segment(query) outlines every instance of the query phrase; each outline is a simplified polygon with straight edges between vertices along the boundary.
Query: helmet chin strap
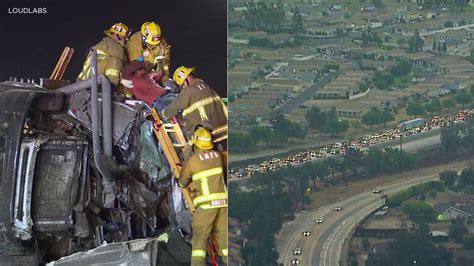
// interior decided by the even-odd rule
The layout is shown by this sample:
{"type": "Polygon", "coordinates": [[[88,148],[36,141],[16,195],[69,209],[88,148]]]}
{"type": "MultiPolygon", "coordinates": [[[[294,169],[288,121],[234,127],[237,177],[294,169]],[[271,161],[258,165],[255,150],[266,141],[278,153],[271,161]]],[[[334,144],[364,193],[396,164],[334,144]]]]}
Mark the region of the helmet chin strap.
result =
{"type": "Polygon", "coordinates": [[[189,86],[190,83],[188,79],[189,75],[188,78],[187,76],[184,82],[186,83],[186,87],[189,86]]]}

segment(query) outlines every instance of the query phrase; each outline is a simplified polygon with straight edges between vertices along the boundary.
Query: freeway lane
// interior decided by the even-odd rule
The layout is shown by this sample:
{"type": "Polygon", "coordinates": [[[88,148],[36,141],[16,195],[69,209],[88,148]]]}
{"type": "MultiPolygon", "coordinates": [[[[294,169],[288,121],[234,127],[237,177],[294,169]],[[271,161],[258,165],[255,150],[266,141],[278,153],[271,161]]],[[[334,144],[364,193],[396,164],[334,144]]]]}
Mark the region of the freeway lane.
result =
{"type": "MultiPolygon", "coordinates": [[[[380,199],[369,192],[349,198],[344,201],[317,209],[304,214],[300,213],[296,215],[296,219],[284,225],[276,239],[277,246],[280,256],[279,262],[289,265],[292,258],[299,258],[303,265],[318,265],[321,255],[325,260],[327,257],[326,265],[332,266],[329,261],[329,257],[331,257],[331,262],[335,262],[339,261],[342,244],[345,237],[347,237],[355,222],[359,221],[369,213],[372,209],[368,211],[363,208],[370,208],[371,204],[375,204],[380,199]],[[301,256],[293,255],[294,248],[302,248],[303,252],[301,256]],[[313,235],[302,239],[302,231],[311,231],[313,235]],[[337,234],[330,238],[332,232],[343,223],[345,227],[337,230],[337,234]],[[341,206],[345,208],[340,212],[333,212],[334,206],[341,206]],[[324,221],[322,224],[315,224],[314,219],[323,217],[324,221]],[[328,251],[322,252],[323,248],[331,251],[328,257],[328,251]],[[352,223],[347,219],[352,219],[352,223]]],[[[426,134],[422,136],[415,136],[414,140],[403,144],[403,149],[407,151],[414,151],[423,148],[439,144],[441,141],[439,134],[426,134]]],[[[388,193],[401,190],[428,178],[424,177],[399,183],[385,188],[388,193]],[[394,185],[395,189],[391,189],[394,185]]],[[[396,142],[392,142],[384,146],[397,146],[396,142]]],[[[438,177],[428,177],[429,181],[438,177]]]]}
{"type": "MultiPolygon", "coordinates": [[[[411,152],[416,151],[416,150],[437,145],[441,143],[441,128],[437,128],[430,131],[424,132],[414,135],[408,136],[403,138],[403,143],[402,147],[404,151],[411,152]]],[[[370,146],[371,147],[383,148],[388,147],[399,148],[400,140],[392,140],[387,142],[375,144],[370,146]]],[[[335,155],[321,158],[315,158],[312,160],[295,165],[293,165],[297,167],[306,163],[318,161],[325,160],[330,157],[338,159],[342,158],[342,155],[335,155]]],[[[233,178],[228,181],[235,182],[241,186],[245,186],[245,185],[250,177],[245,177],[241,178],[233,178]]]]}
{"type": "MultiPolygon", "coordinates": [[[[356,222],[347,222],[354,219],[356,212],[357,214],[357,221],[361,221],[365,217],[373,211],[383,205],[383,201],[379,197],[380,194],[374,195],[370,192],[362,194],[366,196],[361,204],[357,206],[354,204],[349,207],[349,212],[353,215],[345,215],[343,222],[339,218],[340,226],[339,233],[335,234],[332,238],[330,237],[325,239],[321,238],[322,241],[317,241],[319,242],[314,249],[309,251],[311,258],[315,257],[319,257],[319,261],[315,261],[307,265],[322,265],[326,266],[337,265],[341,258],[342,246],[346,238],[348,238],[352,230],[355,226],[356,222]]],[[[417,178],[389,186],[387,186],[384,192],[389,194],[393,194],[408,188],[413,185],[439,179],[437,175],[435,176],[430,176],[417,178]]],[[[333,228],[332,232],[337,231],[333,228]]]]}
{"type": "MultiPolygon", "coordinates": [[[[337,265],[341,257],[342,245],[356,224],[371,212],[382,205],[382,201],[379,197],[380,194],[374,194],[371,192],[366,192],[337,203],[303,214],[299,214],[295,220],[283,226],[277,238],[277,248],[282,254],[279,262],[289,265],[291,265],[291,258],[299,258],[302,265],[311,265],[330,266],[337,265]],[[291,254],[296,247],[302,247],[302,255],[299,256],[291,254]],[[311,231],[312,235],[303,239],[301,235],[302,231],[311,231]],[[325,221],[321,224],[315,224],[313,219],[323,217],[325,221]],[[342,206],[343,210],[339,212],[333,211],[334,206],[342,206]]],[[[438,176],[428,176],[405,181],[385,187],[384,192],[391,194],[400,191],[418,183],[436,180],[438,176]]]]}

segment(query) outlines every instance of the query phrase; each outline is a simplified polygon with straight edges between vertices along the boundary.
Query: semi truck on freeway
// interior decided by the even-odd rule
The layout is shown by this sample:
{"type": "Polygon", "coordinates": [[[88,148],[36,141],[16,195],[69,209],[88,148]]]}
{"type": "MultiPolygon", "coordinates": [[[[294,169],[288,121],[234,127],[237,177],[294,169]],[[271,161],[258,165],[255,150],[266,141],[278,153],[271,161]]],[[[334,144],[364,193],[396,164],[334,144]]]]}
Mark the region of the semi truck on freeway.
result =
{"type": "Polygon", "coordinates": [[[400,128],[405,128],[405,130],[408,130],[422,125],[425,123],[425,119],[423,118],[416,118],[414,119],[400,122],[399,125],[400,128]]]}

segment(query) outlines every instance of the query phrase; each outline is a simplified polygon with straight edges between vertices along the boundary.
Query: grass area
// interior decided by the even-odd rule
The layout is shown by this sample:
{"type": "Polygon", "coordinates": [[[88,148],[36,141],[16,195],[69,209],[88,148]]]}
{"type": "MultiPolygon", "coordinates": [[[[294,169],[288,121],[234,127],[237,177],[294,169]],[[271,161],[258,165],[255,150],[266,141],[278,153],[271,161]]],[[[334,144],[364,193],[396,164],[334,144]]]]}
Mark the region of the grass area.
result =
{"type": "Polygon", "coordinates": [[[414,170],[408,171],[398,174],[377,177],[369,179],[349,183],[348,186],[333,186],[326,188],[322,187],[322,183],[317,183],[318,189],[316,192],[311,195],[311,203],[307,208],[308,210],[317,209],[324,206],[341,201],[348,198],[368,191],[377,186],[385,186],[397,183],[401,181],[412,179],[416,176],[434,176],[445,170],[461,170],[468,166],[472,162],[469,160],[463,160],[450,164],[448,163],[442,164],[432,167],[419,168],[414,170]]]}
{"type": "Polygon", "coordinates": [[[474,5],[468,5],[463,9],[464,10],[459,12],[467,13],[470,15],[469,13],[472,12],[474,12],[474,5]]]}
{"type": "Polygon", "coordinates": [[[410,76],[408,75],[400,77],[398,77],[394,78],[393,86],[400,88],[406,88],[408,83],[410,82],[410,76]]]}
{"type": "Polygon", "coordinates": [[[398,113],[394,113],[395,120],[393,121],[397,123],[397,124],[401,121],[403,121],[411,119],[412,118],[408,115],[406,113],[405,109],[399,109],[398,113]]]}
{"type": "Polygon", "coordinates": [[[362,129],[366,128],[360,120],[361,119],[348,119],[350,124],[350,128],[358,129],[362,129]]]}

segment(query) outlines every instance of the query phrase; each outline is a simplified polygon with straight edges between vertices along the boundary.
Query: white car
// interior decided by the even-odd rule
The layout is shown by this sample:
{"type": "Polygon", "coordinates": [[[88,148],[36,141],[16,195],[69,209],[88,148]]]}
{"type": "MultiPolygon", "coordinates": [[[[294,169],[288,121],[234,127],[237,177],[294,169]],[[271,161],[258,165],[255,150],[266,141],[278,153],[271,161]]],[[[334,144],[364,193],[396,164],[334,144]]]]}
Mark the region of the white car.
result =
{"type": "Polygon", "coordinates": [[[301,248],[296,248],[293,252],[294,255],[301,255],[302,251],[301,248]]]}
{"type": "Polygon", "coordinates": [[[292,266],[293,265],[299,265],[300,263],[299,259],[295,258],[291,261],[292,266]]]}
{"type": "Polygon", "coordinates": [[[340,206],[336,206],[335,208],[334,206],[334,211],[341,211],[342,209],[342,207],[340,206]]]}
{"type": "Polygon", "coordinates": [[[315,218],[315,223],[320,224],[323,222],[323,218],[317,218],[316,220],[315,218]]]}
{"type": "Polygon", "coordinates": [[[301,234],[304,236],[311,236],[311,232],[309,231],[305,231],[301,234]]]}
{"type": "Polygon", "coordinates": [[[383,189],[382,187],[378,187],[374,189],[373,188],[373,193],[376,194],[380,193],[384,190],[383,189]]]}

